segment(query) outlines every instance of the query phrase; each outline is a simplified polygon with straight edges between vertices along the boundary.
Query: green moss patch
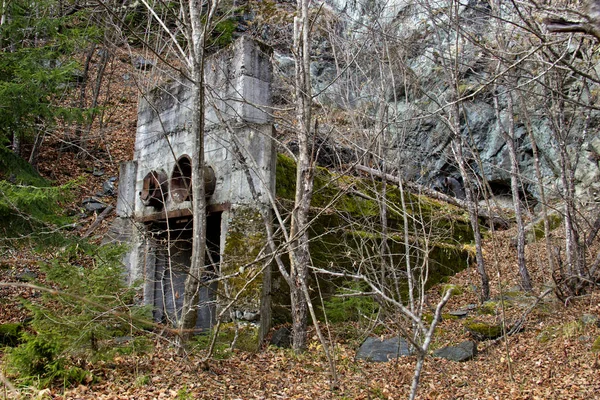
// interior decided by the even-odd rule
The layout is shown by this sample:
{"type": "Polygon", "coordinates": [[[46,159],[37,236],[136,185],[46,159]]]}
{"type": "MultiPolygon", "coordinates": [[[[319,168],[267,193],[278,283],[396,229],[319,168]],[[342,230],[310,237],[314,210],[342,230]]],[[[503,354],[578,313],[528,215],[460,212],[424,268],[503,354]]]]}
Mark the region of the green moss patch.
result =
{"type": "Polygon", "coordinates": [[[237,275],[227,279],[227,283],[229,292],[228,297],[233,297],[244,291],[237,304],[243,307],[249,307],[253,309],[259,309],[262,290],[262,263],[257,263],[257,257],[265,245],[266,239],[263,220],[258,210],[248,207],[241,207],[232,211],[232,215],[228,223],[228,230],[221,262],[221,269],[224,276],[237,275]]]}
{"type": "Polygon", "coordinates": [[[451,291],[453,296],[462,295],[463,291],[459,286],[452,284],[445,284],[441,286],[439,291],[440,295],[445,296],[446,292],[451,291]]]}
{"type": "Polygon", "coordinates": [[[464,323],[465,328],[472,336],[478,340],[488,340],[495,339],[501,336],[503,332],[501,325],[493,325],[482,322],[474,321],[471,320],[464,323]]]}
{"type": "MultiPolygon", "coordinates": [[[[544,225],[544,218],[539,219],[526,228],[526,243],[532,243],[544,238],[545,234],[544,225]]],[[[563,220],[562,215],[557,212],[553,212],[548,215],[548,222],[550,231],[551,231],[559,227],[563,220]]]]}
{"type": "MultiPolygon", "coordinates": [[[[427,288],[467,267],[469,261],[474,259],[473,246],[465,245],[474,239],[466,211],[454,206],[406,191],[401,193],[398,187],[392,184],[385,185],[380,181],[357,176],[341,175],[323,168],[316,168],[310,218],[310,251],[314,267],[338,271],[355,271],[363,261],[370,264],[364,268],[377,268],[377,264],[382,262],[381,249],[385,248],[389,255],[384,260],[395,268],[406,269],[406,257],[414,268],[427,267],[427,288]],[[387,217],[385,227],[380,216],[385,211],[387,217]],[[385,202],[379,201],[385,192],[385,202]],[[407,230],[409,243],[405,243],[407,230]],[[401,204],[404,195],[404,210],[401,204]],[[405,213],[407,224],[405,228],[405,213]]],[[[296,165],[293,159],[279,153],[277,158],[276,177],[276,192],[283,214],[291,212],[295,195],[296,165]]],[[[351,288],[343,280],[319,275],[319,291],[327,300],[337,292],[351,288]]],[[[289,305],[285,298],[286,285],[275,283],[273,302],[275,307],[289,305]]],[[[407,282],[400,282],[399,290],[407,293],[407,282]]],[[[462,292],[458,287],[455,294],[462,292]]]]}
{"type": "Polygon", "coordinates": [[[592,345],[591,350],[592,352],[596,353],[600,353],[600,336],[598,336],[592,345]]]}

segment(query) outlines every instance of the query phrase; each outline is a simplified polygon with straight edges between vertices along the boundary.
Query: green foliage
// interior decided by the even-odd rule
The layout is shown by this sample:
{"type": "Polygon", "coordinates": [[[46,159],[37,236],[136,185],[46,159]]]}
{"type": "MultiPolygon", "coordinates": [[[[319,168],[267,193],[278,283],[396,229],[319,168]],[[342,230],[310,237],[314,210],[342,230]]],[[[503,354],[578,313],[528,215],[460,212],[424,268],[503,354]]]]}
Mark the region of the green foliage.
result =
{"type": "Polygon", "coordinates": [[[151,383],[151,379],[149,375],[144,374],[139,376],[138,376],[135,381],[135,386],[138,387],[142,387],[147,385],[151,383]]]}
{"type": "Polygon", "coordinates": [[[217,22],[213,29],[211,43],[211,45],[221,48],[226,46],[233,42],[233,34],[238,25],[237,18],[228,18],[221,21],[217,22]]]}
{"type": "Polygon", "coordinates": [[[68,363],[67,358],[62,355],[63,352],[62,345],[59,340],[50,340],[43,335],[39,335],[25,334],[23,344],[9,352],[8,361],[8,368],[9,372],[18,372],[22,382],[29,385],[37,384],[41,387],[47,386],[54,382],[61,382],[67,385],[74,385],[90,379],[90,374],[81,368],[68,363]]]}
{"type": "Polygon", "coordinates": [[[212,340],[214,335],[218,335],[215,342],[213,357],[219,359],[226,359],[232,356],[232,344],[235,339],[235,348],[245,351],[252,352],[257,352],[259,348],[258,336],[259,332],[258,327],[255,325],[244,323],[238,323],[237,329],[233,322],[221,324],[218,333],[213,329],[207,334],[198,335],[195,340],[199,348],[204,350],[208,349],[212,340]],[[237,330],[237,339],[236,336],[236,328],[237,330]]]}
{"type": "Polygon", "coordinates": [[[584,326],[582,322],[580,321],[571,321],[564,324],[562,329],[562,333],[565,338],[572,338],[576,337],[580,335],[584,332],[584,326]]]}
{"type": "Polygon", "coordinates": [[[34,242],[38,245],[53,245],[62,244],[66,241],[63,233],[55,227],[68,226],[73,219],[65,215],[63,204],[70,199],[72,190],[78,182],[71,182],[62,186],[52,187],[50,182],[44,179],[26,162],[5,147],[0,145],[0,244],[16,237],[29,239],[29,243],[34,242]]]}
{"type": "Polygon", "coordinates": [[[5,147],[0,145],[0,179],[5,180],[9,180],[16,184],[43,187],[49,186],[49,182],[40,176],[38,172],[27,162],[5,147]]]}
{"type": "Polygon", "coordinates": [[[379,305],[369,296],[356,295],[367,291],[365,285],[360,282],[356,282],[352,281],[337,290],[337,296],[333,296],[330,300],[325,301],[325,313],[330,321],[336,323],[350,321],[360,321],[366,317],[370,318],[378,311],[379,305]]]}
{"type": "Polygon", "coordinates": [[[3,11],[6,21],[0,28],[0,45],[3,53],[0,59],[0,104],[0,145],[4,145],[13,135],[28,136],[54,123],[57,119],[72,120],[80,117],[79,110],[62,106],[53,99],[72,81],[79,66],[71,57],[72,52],[90,40],[95,40],[100,36],[98,29],[91,26],[80,12],[67,16],[58,15],[59,6],[55,0],[35,1],[16,0],[4,3],[6,7],[3,11]]]}
{"type": "Polygon", "coordinates": [[[193,395],[185,385],[177,391],[177,395],[176,399],[179,400],[185,400],[192,399],[193,397],[193,395]]]}
{"type": "Polygon", "coordinates": [[[22,332],[23,327],[23,323],[7,323],[3,324],[0,324],[0,347],[5,346],[14,346],[18,344],[20,340],[22,332]]]}
{"type": "MultiPolygon", "coordinates": [[[[64,239],[55,228],[68,225],[71,219],[65,215],[62,205],[70,196],[74,183],[64,185],[56,187],[51,187],[41,178],[24,169],[16,174],[11,173],[13,177],[18,176],[11,182],[4,180],[0,180],[0,230],[1,242],[17,236],[21,237],[26,236],[31,240],[35,239],[40,244],[48,244],[54,242],[60,242],[64,239]],[[40,187],[19,183],[19,181],[39,183],[40,187]],[[52,229],[45,229],[46,233],[42,233],[44,227],[52,229]]],[[[0,146],[0,155],[7,150],[0,146]]]]}
{"type": "Polygon", "coordinates": [[[46,386],[56,382],[68,385],[91,379],[89,374],[80,367],[88,362],[118,353],[129,353],[128,347],[134,346],[137,352],[143,347],[144,340],[114,340],[134,333],[142,327],[148,312],[145,308],[134,305],[134,291],[125,286],[121,263],[122,249],[109,246],[73,245],[62,250],[50,264],[44,267],[47,283],[56,289],[45,293],[39,302],[25,302],[26,306],[32,314],[31,332],[24,335],[22,344],[8,352],[6,365],[10,373],[16,375],[19,381],[27,385],[35,384],[46,386]]]}

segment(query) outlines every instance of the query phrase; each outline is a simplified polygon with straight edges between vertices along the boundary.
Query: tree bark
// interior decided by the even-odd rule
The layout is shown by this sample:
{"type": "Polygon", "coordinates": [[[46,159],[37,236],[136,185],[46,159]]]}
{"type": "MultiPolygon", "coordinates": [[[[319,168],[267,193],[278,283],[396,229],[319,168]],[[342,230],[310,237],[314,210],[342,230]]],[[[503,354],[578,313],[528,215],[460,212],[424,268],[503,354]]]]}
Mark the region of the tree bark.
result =
{"type": "Polygon", "coordinates": [[[180,323],[180,344],[182,349],[194,333],[197,320],[197,308],[199,300],[200,281],[205,267],[206,237],[206,206],[204,182],[204,137],[205,109],[204,86],[205,39],[208,26],[217,7],[217,0],[212,1],[207,15],[202,16],[202,4],[193,0],[189,0],[188,8],[183,10],[188,27],[189,57],[189,63],[191,71],[193,94],[192,131],[194,135],[194,142],[192,160],[192,183],[193,239],[191,260],[189,273],[185,283],[182,313],[180,323]]]}
{"type": "Polygon", "coordinates": [[[517,261],[520,277],[521,275],[521,286],[526,291],[532,291],[532,282],[526,265],[525,254],[525,229],[522,214],[522,210],[519,195],[519,168],[514,139],[514,129],[513,102],[512,95],[509,91],[507,94],[508,132],[504,128],[502,124],[497,95],[494,96],[494,104],[496,112],[496,116],[499,129],[504,139],[509,152],[509,156],[511,161],[511,188],[513,204],[517,226],[517,261]]]}
{"type": "Polygon", "coordinates": [[[466,198],[470,221],[474,234],[476,253],[476,258],[477,270],[481,280],[480,299],[481,302],[487,301],[490,295],[489,280],[485,267],[482,248],[482,241],[478,218],[477,219],[478,211],[477,206],[474,200],[473,192],[463,154],[462,146],[462,138],[460,138],[460,133],[456,133],[452,143],[452,149],[464,182],[466,198]]]}
{"type": "Polygon", "coordinates": [[[548,215],[548,208],[540,165],[540,162],[536,139],[534,135],[528,110],[524,98],[520,95],[519,99],[524,116],[525,125],[526,127],[532,148],[536,178],[540,195],[540,200],[542,207],[542,212],[544,227],[545,244],[548,257],[548,268],[545,275],[545,283],[549,286],[552,282],[552,275],[554,271],[554,259],[552,256],[552,248],[550,236],[550,227],[548,215]]]}
{"type": "Polygon", "coordinates": [[[311,107],[312,99],[311,92],[310,69],[309,30],[308,0],[297,0],[297,7],[298,15],[294,20],[295,83],[295,93],[297,124],[297,133],[299,148],[297,167],[295,201],[291,217],[289,252],[290,258],[290,273],[293,283],[290,288],[292,305],[293,329],[293,348],[297,351],[303,350],[306,346],[307,310],[306,299],[302,290],[302,282],[306,282],[308,277],[308,268],[311,263],[308,232],[308,218],[313,189],[314,168],[309,140],[312,136],[311,127],[311,107]]]}

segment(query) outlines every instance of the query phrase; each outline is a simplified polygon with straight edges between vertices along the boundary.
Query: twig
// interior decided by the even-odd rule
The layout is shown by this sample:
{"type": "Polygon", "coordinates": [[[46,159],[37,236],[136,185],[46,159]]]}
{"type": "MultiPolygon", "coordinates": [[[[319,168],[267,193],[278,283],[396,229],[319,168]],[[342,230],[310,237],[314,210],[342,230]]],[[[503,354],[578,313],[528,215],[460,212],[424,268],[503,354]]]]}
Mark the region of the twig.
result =
{"type": "Polygon", "coordinates": [[[108,205],[96,219],[82,236],[84,238],[86,238],[93,233],[104,219],[114,210],[114,206],[108,205]]]}

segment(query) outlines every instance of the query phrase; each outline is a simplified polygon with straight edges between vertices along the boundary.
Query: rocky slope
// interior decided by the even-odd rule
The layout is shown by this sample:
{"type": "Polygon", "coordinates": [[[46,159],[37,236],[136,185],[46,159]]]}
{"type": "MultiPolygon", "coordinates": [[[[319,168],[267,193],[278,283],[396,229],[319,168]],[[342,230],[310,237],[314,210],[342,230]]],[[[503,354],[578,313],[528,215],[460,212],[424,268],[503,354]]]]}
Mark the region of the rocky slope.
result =
{"type": "MultiPolygon", "coordinates": [[[[451,176],[461,181],[452,149],[451,111],[454,104],[459,106],[460,132],[466,144],[465,150],[472,173],[471,179],[482,186],[486,180],[493,194],[506,194],[510,187],[510,156],[502,131],[513,125],[522,185],[522,199],[541,199],[531,138],[536,142],[539,155],[539,166],[547,197],[558,198],[562,193],[560,148],[564,146],[574,170],[578,199],[592,202],[600,185],[598,120],[600,116],[595,106],[599,81],[596,56],[592,51],[593,42],[583,36],[549,35],[540,19],[552,12],[524,4],[518,10],[511,6],[494,7],[486,1],[472,0],[453,7],[447,2],[394,0],[362,2],[341,0],[329,0],[313,12],[317,17],[313,35],[313,59],[311,70],[316,103],[320,107],[321,135],[354,152],[356,161],[374,163],[363,156],[368,148],[388,170],[396,170],[409,179],[435,187],[441,177],[451,176]],[[560,55],[560,62],[552,66],[553,57],[560,55]],[[509,95],[512,101],[512,114],[508,109],[509,95]],[[498,111],[494,105],[495,94],[498,101],[498,111]]],[[[285,80],[293,74],[293,62],[287,41],[278,36],[275,41],[267,35],[263,38],[275,46],[275,57],[283,84],[276,86],[286,88],[285,80]]],[[[260,21],[265,33],[275,26],[270,18],[260,21]]],[[[290,5],[279,5],[280,11],[290,5]]],[[[282,101],[290,96],[280,94],[282,101]]]]}

